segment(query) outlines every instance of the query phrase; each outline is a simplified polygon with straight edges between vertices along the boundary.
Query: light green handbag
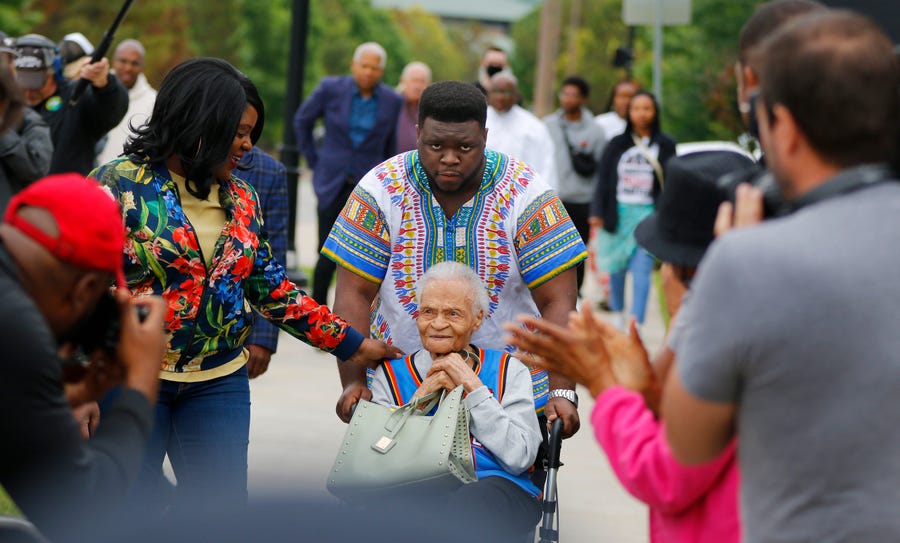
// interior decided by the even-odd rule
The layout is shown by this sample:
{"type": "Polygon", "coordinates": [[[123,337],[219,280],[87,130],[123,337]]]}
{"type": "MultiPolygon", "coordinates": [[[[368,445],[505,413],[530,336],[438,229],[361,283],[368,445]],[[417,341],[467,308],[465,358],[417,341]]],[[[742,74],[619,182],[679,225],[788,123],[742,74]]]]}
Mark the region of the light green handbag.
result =
{"type": "Polygon", "coordinates": [[[448,394],[438,391],[394,409],[363,400],[359,402],[348,427],[327,482],[329,492],[346,501],[370,500],[406,491],[425,482],[429,489],[456,486],[476,481],[469,431],[468,410],[462,398],[463,388],[461,384],[448,394]],[[437,410],[433,416],[425,416],[439,400],[437,410]]]}

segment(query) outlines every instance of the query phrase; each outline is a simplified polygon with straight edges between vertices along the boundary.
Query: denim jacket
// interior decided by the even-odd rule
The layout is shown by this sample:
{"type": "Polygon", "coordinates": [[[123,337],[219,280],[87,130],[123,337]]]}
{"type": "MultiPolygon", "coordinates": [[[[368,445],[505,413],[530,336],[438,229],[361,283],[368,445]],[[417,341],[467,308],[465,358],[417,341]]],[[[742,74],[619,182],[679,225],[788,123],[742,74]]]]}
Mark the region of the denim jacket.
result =
{"type": "Polygon", "coordinates": [[[209,266],[201,253],[196,233],[184,213],[177,188],[163,162],[141,164],[123,157],[98,168],[91,175],[111,191],[122,207],[127,237],[124,253],[125,272],[129,287],[134,295],[160,295],[169,303],[166,324],[168,340],[162,371],[179,373],[209,370],[234,359],[240,352],[254,318],[246,302],[279,327],[308,344],[345,359],[354,353],[362,341],[362,335],[290,282],[283,267],[274,257],[263,226],[258,197],[251,185],[233,176],[218,185],[219,199],[226,215],[226,222],[215,247],[215,253],[209,266]]]}

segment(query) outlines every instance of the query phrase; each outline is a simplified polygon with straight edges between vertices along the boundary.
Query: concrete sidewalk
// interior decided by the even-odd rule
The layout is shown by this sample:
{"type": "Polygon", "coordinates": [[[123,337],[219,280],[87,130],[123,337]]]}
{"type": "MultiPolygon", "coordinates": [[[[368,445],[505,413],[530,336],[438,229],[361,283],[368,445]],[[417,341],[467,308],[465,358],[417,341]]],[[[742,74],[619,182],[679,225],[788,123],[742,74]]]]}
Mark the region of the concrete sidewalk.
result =
{"type": "MultiPolygon", "coordinates": [[[[282,333],[278,351],[265,375],[251,382],[252,411],[249,456],[250,497],[301,493],[333,500],[325,489],[325,480],[346,427],[336,416],[334,408],[341,389],[334,359],[282,333]]],[[[647,509],[627,494],[618,483],[594,437],[590,419],[593,401],[586,389],[579,389],[582,428],[577,435],[563,443],[562,456],[565,465],[560,471],[558,488],[560,505],[559,518],[562,542],[569,543],[610,541],[626,543],[647,541],[647,509]]],[[[297,237],[299,248],[298,260],[301,266],[311,266],[315,261],[316,226],[315,221],[315,201],[308,178],[301,181],[298,215],[297,237]]],[[[662,339],[663,329],[655,291],[651,294],[647,322],[643,330],[646,343],[651,352],[657,349],[662,339]]]]}

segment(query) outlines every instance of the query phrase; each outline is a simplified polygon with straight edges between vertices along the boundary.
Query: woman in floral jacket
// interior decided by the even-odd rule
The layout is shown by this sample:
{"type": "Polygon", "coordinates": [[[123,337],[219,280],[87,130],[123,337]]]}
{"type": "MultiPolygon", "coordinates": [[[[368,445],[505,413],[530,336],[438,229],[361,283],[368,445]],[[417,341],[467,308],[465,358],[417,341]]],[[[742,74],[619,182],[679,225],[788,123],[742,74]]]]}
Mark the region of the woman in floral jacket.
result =
{"type": "Polygon", "coordinates": [[[261,134],[265,110],[253,83],[228,63],[216,58],[191,59],[174,68],[162,83],[151,118],[125,146],[125,156],[101,167],[92,173],[120,201],[126,224],[125,271],[134,296],[161,295],[168,301],[167,352],[161,366],[161,385],[156,411],[156,422],[137,489],[141,502],[161,509],[166,506],[153,487],[164,482],[160,470],[167,452],[178,482],[176,494],[179,504],[202,508],[246,503],[247,491],[247,453],[250,412],[247,353],[243,346],[253,320],[250,306],[291,335],[351,363],[371,363],[397,356],[397,349],[365,337],[290,283],[281,264],[274,259],[261,216],[258,197],[251,185],[231,174],[261,134]]]}

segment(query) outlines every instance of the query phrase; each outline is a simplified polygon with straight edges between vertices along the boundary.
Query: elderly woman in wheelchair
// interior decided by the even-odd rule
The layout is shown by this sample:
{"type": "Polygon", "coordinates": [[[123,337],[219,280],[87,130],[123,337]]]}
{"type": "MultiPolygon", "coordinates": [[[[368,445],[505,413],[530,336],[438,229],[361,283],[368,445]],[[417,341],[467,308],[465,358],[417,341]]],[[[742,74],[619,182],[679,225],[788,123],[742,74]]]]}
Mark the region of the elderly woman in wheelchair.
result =
{"type": "Polygon", "coordinates": [[[470,430],[477,482],[457,487],[442,505],[444,511],[460,514],[455,517],[505,535],[529,533],[540,518],[539,490],[529,478],[542,439],[535,410],[530,372],[520,361],[504,352],[482,349],[470,343],[471,336],[480,326],[487,312],[489,300],[483,283],[471,268],[457,262],[444,262],[431,267],[418,281],[416,287],[418,310],[417,324],[423,349],[405,357],[386,362],[375,370],[371,385],[372,401],[383,405],[398,406],[441,389],[450,391],[462,384],[470,417],[470,430]]]}

